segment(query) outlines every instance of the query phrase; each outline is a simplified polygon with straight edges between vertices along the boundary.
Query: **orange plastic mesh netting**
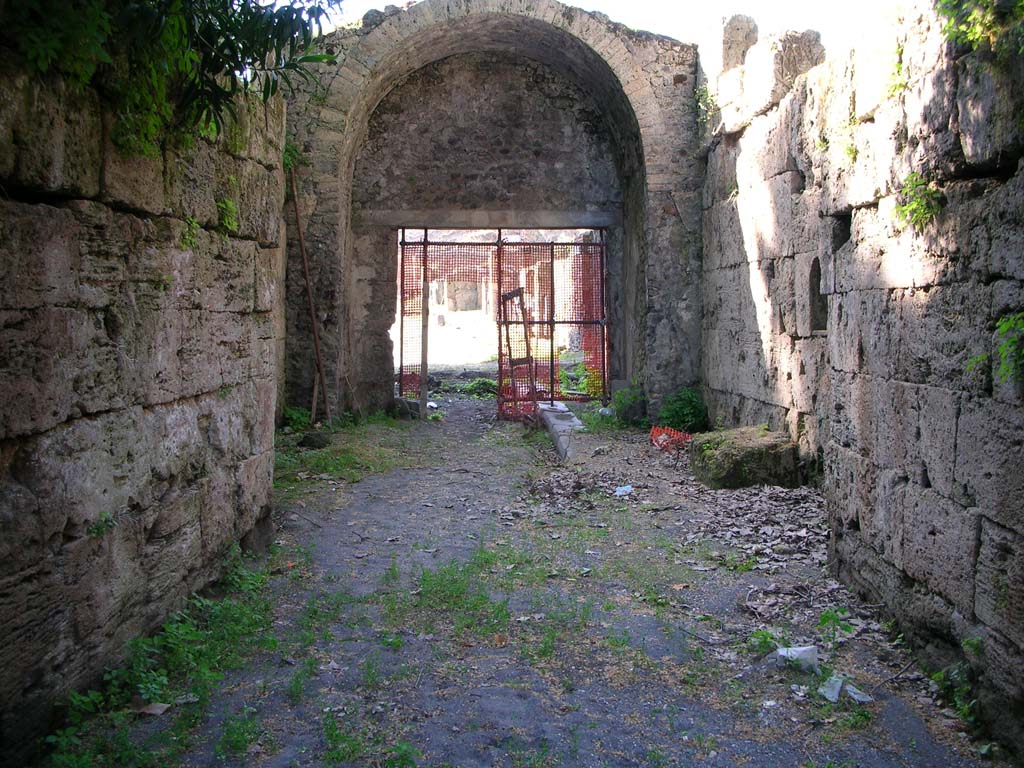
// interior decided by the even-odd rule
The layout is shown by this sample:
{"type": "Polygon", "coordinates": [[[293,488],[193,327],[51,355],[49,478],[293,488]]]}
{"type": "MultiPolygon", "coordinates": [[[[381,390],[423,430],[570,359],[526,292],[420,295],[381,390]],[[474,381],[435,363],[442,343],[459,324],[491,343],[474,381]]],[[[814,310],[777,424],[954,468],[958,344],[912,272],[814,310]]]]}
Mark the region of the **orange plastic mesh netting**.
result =
{"type": "Polygon", "coordinates": [[[654,426],[650,432],[651,443],[662,451],[675,450],[679,450],[686,446],[692,439],[692,434],[680,431],[667,427],[654,426]]]}

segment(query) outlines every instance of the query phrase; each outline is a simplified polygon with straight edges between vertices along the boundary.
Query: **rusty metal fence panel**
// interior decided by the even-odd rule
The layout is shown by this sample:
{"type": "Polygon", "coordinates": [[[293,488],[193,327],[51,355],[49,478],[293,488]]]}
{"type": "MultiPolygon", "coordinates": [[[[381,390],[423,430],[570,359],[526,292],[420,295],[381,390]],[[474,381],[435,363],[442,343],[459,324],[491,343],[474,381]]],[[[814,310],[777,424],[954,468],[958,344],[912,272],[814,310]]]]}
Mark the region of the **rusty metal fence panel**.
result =
{"type": "Polygon", "coordinates": [[[500,417],[515,419],[532,417],[538,401],[608,399],[608,359],[605,302],[605,246],[602,231],[590,242],[559,243],[503,242],[500,231],[496,243],[465,243],[429,242],[429,232],[421,230],[414,235],[403,231],[400,252],[400,318],[399,395],[415,396],[420,389],[423,302],[439,301],[452,284],[477,284],[481,307],[496,325],[495,340],[498,346],[498,409],[500,417]],[[522,303],[501,300],[522,288],[522,303]],[[431,295],[423,297],[424,273],[431,295]]]}

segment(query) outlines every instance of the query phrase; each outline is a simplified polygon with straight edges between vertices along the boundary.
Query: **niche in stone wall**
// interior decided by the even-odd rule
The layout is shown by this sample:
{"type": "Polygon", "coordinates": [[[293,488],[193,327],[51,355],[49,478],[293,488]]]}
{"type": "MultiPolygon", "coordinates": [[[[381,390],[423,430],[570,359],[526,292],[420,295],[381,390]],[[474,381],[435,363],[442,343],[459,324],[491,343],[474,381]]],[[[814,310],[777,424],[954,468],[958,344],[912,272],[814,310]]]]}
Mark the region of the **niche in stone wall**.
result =
{"type": "Polygon", "coordinates": [[[812,332],[827,330],[828,313],[826,296],[821,291],[821,268],[819,259],[814,257],[809,271],[808,290],[811,328],[812,332]]]}

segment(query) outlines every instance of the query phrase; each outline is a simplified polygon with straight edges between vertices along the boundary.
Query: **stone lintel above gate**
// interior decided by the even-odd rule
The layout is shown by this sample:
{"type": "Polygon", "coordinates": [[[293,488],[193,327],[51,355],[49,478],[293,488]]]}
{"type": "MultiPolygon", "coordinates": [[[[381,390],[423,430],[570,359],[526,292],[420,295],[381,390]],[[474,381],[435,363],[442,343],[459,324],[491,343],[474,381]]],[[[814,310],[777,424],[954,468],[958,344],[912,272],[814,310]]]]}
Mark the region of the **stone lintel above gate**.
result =
{"type": "Polygon", "coordinates": [[[413,228],[448,229],[494,229],[498,228],[523,229],[591,228],[620,226],[622,222],[621,208],[590,211],[512,210],[433,210],[429,209],[407,210],[362,210],[353,212],[355,226],[383,226],[413,228]]]}

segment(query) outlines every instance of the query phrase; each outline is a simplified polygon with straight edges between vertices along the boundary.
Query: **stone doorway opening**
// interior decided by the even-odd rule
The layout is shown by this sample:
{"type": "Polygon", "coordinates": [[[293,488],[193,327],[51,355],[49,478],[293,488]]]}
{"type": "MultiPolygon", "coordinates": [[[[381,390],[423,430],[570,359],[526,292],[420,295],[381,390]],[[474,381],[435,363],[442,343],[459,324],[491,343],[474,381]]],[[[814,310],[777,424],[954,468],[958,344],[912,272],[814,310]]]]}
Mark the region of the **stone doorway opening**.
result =
{"type": "Polygon", "coordinates": [[[501,230],[402,229],[398,231],[398,260],[395,320],[391,328],[396,396],[425,401],[429,390],[439,377],[486,378],[494,380],[500,417],[515,419],[532,417],[539,401],[608,400],[609,361],[606,283],[606,233],[604,229],[501,230]]]}

